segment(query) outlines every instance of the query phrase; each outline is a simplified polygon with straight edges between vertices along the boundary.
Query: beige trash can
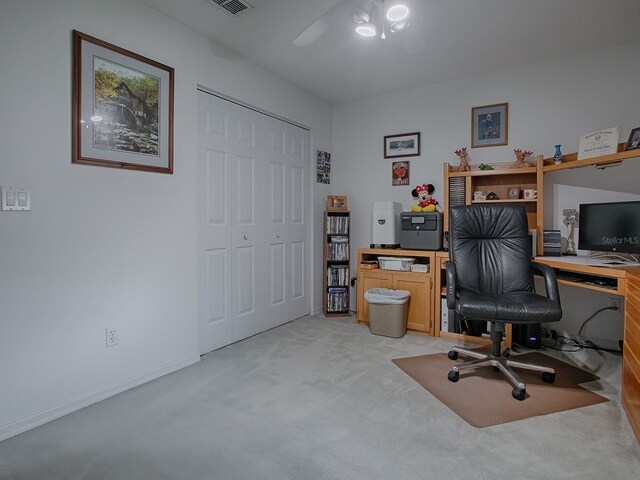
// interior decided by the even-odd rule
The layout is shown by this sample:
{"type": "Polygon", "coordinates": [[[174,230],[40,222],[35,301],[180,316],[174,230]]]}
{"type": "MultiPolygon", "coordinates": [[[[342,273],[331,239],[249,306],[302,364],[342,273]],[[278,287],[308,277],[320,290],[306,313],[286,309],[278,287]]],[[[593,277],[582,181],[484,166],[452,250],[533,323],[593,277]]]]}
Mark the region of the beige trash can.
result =
{"type": "Polygon", "coordinates": [[[376,288],[367,291],[364,295],[368,305],[368,315],[370,332],[373,334],[395,338],[399,338],[405,335],[407,330],[408,303],[410,295],[410,292],[403,290],[395,290],[376,288]]]}

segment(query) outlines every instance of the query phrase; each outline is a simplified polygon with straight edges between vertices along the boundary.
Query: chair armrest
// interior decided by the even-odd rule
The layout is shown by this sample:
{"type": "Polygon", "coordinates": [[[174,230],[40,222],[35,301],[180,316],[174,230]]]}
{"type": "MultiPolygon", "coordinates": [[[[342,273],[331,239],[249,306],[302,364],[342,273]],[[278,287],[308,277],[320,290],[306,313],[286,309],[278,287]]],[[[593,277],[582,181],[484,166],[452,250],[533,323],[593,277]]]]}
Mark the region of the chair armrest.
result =
{"type": "Polygon", "coordinates": [[[558,285],[555,272],[551,267],[545,264],[540,263],[536,262],[531,262],[530,264],[533,271],[538,274],[542,276],[544,280],[546,292],[546,296],[551,300],[559,304],[560,304],[560,299],[558,285]]]}
{"type": "Polygon", "coordinates": [[[455,309],[456,297],[456,274],[455,265],[450,260],[444,264],[445,268],[446,277],[447,293],[446,297],[447,299],[447,307],[450,309],[455,309]]]}

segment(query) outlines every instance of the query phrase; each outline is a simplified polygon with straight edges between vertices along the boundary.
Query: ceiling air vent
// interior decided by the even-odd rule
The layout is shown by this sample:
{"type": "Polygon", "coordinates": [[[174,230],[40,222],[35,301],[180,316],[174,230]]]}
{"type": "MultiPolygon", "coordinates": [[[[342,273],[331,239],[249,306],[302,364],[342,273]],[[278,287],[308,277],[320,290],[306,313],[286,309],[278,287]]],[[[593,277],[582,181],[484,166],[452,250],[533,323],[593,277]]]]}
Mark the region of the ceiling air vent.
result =
{"type": "Polygon", "coordinates": [[[212,0],[212,2],[218,5],[232,15],[236,15],[251,8],[255,8],[253,6],[245,2],[238,0],[212,0]]]}

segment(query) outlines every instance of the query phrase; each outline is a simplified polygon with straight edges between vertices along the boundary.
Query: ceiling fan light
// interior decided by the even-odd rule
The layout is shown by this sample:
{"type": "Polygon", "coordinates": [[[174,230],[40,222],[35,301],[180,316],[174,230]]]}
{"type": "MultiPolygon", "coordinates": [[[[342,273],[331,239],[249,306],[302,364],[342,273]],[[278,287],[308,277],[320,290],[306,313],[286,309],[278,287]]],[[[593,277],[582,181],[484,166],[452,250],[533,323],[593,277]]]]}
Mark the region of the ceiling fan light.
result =
{"type": "Polygon", "coordinates": [[[394,22],[400,21],[404,19],[409,15],[409,11],[408,7],[402,4],[394,5],[387,10],[386,17],[389,21],[394,22]]]}
{"type": "Polygon", "coordinates": [[[370,15],[364,10],[360,8],[359,7],[351,16],[352,18],[356,24],[368,23],[370,19],[370,15]]]}
{"type": "Polygon", "coordinates": [[[361,35],[367,37],[371,37],[376,35],[376,29],[375,25],[372,24],[367,22],[357,26],[356,28],[356,32],[361,35]]]}
{"type": "Polygon", "coordinates": [[[405,30],[409,25],[409,21],[407,20],[403,20],[392,23],[390,27],[390,32],[395,33],[405,30]]]}

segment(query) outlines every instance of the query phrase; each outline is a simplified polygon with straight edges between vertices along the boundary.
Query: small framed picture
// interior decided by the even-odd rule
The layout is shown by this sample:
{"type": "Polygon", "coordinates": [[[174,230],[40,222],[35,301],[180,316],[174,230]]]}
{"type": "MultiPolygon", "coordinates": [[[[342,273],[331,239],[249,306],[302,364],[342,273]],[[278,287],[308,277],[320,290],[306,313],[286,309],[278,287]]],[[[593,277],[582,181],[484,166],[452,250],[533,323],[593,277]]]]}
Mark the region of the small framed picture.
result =
{"type": "Polygon", "coordinates": [[[398,161],[396,162],[392,162],[392,186],[398,186],[409,185],[410,179],[410,161],[398,161]]]}
{"type": "Polygon", "coordinates": [[[629,137],[625,150],[631,150],[640,148],[640,127],[637,127],[632,130],[629,136],[629,137]]]}
{"type": "Polygon", "coordinates": [[[508,144],[508,103],[496,104],[476,107],[472,108],[471,115],[471,147],[473,148],[506,145],[508,144]]]}
{"type": "Polygon", "coordinates": [[[520,195],[520,187],[510,187],[508,191],[508,198],[514,200],[518,199],[520,195]]]}
{"type": "Polygon", "coordinates": [[[415,132],[411,133],[394,135],[389,135],[384,137],[384,158],[391,158],[415,156],[420,156],[420,132],[415,132]]]}
{"type": "Polygon", "coordinates": [[[347,196],[331,195],[327,195],[327,211],[348,211],[347,196]]]}

